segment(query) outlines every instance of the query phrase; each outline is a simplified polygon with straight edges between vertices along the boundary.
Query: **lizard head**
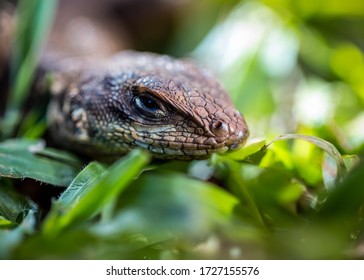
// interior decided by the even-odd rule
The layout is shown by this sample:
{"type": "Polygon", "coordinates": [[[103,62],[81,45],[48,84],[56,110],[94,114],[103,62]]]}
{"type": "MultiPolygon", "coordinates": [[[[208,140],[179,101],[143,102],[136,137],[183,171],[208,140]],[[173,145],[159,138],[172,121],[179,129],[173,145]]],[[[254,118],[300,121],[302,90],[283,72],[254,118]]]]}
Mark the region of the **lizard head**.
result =
{"type": "Polygon", "coordinates": [[[227,93],[215,77],[209,72],[198,67],[193,62],[174,59],[170,57],[144,53],[130,52],[122,52],[105,63],[105,69],[99,73],[85,75],[77,85],[72,88],[77,89],[77,95],[68,88],[64,100],[68,100],[67,112],[63,112],[69,123],[67,135],[73,138],[73,142],[77,141],[93,153],[98,152],[109,156],[122,154],[133,148],[140,148],[149,150],[156,158],[175,158],[182,159],[205,158],[215,152],[223,152],[237,148],[244,144],[249,134],[246,122],[241,114],[236,110],[227,93]]]}

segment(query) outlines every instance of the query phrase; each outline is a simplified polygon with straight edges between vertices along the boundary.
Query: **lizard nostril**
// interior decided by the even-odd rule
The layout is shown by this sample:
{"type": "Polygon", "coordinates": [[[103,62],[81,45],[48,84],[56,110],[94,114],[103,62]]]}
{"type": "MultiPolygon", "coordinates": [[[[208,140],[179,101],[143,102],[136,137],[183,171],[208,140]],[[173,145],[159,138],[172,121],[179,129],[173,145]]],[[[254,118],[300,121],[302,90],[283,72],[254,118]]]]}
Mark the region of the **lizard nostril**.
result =
{"type": "Polygon", "coordinates": [[[224,122],[220,120],[213,120],[211,124],[210,125],[211,131],[217,136],[226,136],[228,133],[229,132],[228,125],[224,122]]]}

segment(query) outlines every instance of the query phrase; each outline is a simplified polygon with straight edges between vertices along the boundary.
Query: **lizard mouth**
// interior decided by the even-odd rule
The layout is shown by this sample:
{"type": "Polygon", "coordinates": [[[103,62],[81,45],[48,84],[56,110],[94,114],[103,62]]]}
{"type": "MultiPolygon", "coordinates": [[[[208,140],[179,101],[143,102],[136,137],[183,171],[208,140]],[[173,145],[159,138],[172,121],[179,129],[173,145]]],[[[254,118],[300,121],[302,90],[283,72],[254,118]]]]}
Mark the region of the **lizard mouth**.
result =
{"type": "Polygon", "coordinates": [[[229,150],[236,150],[240,148],[245,144],[247,139],[249,136],[249,132],[247,128],[244,130],[239,131],[237,135],[234,137],[233,137],[232,141],[228,141],[227,146],[229,150]]]}
{"type": "Polygon", "coordinates": [[[196,135],[189,138],[173,138],[170,142],[162,141],[154,141],[148,145],[143,147],[152,152],[155,158],[190,160],[191,159],[205,159],[209,157],[214,153],[222,154],[226,152],[236,150],[242,147],[245,143],[249,135],[249,130],[244,120],[240,118],[240,121],[227,123],[220,120],[214,120],[210,126],[210,131],[204,135],[196,135]],[[182,140],[191,140],[189,141],[180,141],[182,140]]]}
{"type": "Polygon", "coordinates": [[[209,138],[201,145],[193,143],[183,143],[181,148],[174,147],[168,146],[170,147],[153,146],[149,146],[148,150],[152,152],[154,157],[158,158],[162,158],[187,160],[192,159],[204,159],[208,158],[211,154],[215,153],[222,154],[229,151],[236,150],[242,147],[245,143],[249,135],[247,127],[245,130],[241,130],[234,134],[229,137],[216,139],[217,138],[209,138]],[[220,140],[217,143],[216,140],[220,140]],[[209,145],[205,144],[209,143],[209,145]]]}

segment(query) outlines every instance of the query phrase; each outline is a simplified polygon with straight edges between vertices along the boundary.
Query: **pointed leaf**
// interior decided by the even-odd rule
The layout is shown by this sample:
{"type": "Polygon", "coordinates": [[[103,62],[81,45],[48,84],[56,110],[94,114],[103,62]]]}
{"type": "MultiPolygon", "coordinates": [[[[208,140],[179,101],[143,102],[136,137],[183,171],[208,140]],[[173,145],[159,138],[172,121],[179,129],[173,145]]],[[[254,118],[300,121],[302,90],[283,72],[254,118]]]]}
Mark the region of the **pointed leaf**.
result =
{"type": "Polygon", "coordinates": [[[238,150],[230,153],[227,153],[226,156],[234,160],[239,161],[243,160],[249,156],[258,152],[265,146],[266,140],[264,139],[254,139],[249,141],[250,143],[238,150]]]}
{"type": "Polygon", "coordinates": [[[58,161],[34,155],[35,153],[44,150],[44,144],[42,141],[38,140],[12,139],[14,140],[8,140],[0,143],[0,176],[14,178],[30,178],[57,186],[67,186],[77,174],[78,169],[67,164],[58,161]]]}
{"type": "Polygon", "coordinates": [[[26,216],[31,209],[35,210],[35,205],[26,200],[26,199],[15,191],[12,187],[2,180],[0,178],[0,215],[9,221],[16,224],[20,223],[26,216]]]}
{"type": "Polygon", "coordinates": [[[80,175],[79,179],[86,182],[81,188],[89,188],[86,192],[81,189],[78,192],[83,194],[78,199],[78,203],[74,203],[73,199],[71,199],[72,203],[68,203],[68,207],[60,209],[59,204],[55,204],[47,219],[44,224],[44,233],[50,236],[55,236],[65,228],[71,225],[83,222],[101,211],[101,209],[114,200],[120,192],[122,192],[135,177],[140,173],[143,168],[149,161],[149,157],[146,152],[139,150],[134,150],[114,164],[97,180],[85,180],[84,176],[85,174],[80,175]]]}
{"type": "Polygon", "coordinates": [[[84,196],[91,186],[93,186],[95,180],[99,179],[103,175],[106,170],[102,165],[96,162],[92,162],[81,171],[72,182],[69,187],[65,190],[59,198],[57,202],[64,208],[72,208],[78,201],[78,200],[84,196]]]}
{"type": "Polygon", "coordinates": [[[345,164],[342,157],[340,153],[334,145],[327,141],[318,137],[314,136],[295,134],[285,134],[280,136],[268,143],[265,147],[267,147],[273,143],[280,140],[299,139],[307,141],[315,145],[320,148],[335,160],[337,168],[337,173],[336,182],[337,182],[341,181],[346,174],[347,172],[345,164]]]}

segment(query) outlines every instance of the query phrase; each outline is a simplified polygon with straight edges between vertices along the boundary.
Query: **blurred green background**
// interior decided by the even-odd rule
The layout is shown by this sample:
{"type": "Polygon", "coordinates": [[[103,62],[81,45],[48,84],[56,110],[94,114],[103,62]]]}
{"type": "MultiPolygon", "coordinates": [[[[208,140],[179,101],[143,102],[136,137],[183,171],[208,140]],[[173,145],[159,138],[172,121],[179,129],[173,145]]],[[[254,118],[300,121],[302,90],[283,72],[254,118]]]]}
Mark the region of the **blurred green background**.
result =
{"type": "MultiPolygon", "coordinates": [[[[217,24],[202,40],[193,51],[194,56],[205,61],[219,73],[241,112],[245,115],[250,125],[252,136],[270,137],[282,133],[292,132],[317,135],[331,141],[344,153],[359,153],[363,147],[363,85],[364,68],[363,59],[364,35],[363,10],[360,1],[350,0],[344,3],[340,1],[244,1],[237,3],[228,13],[221,15],[217,24]]],[[[217,10],[221,3],[216,1],[217,10]]]]}
{"type": "MultiPolygon", "coordinates": [[[[364,257],[363,240],[364,164],[360,160],[364,147],[364,9],[360,0],[332,1],[276,0],[249,1],[189,0],[163,1],[154,0],[94,1],[85,7],[83,1],[21,1],[18,5],[18,23],[12,54],[5,47],[10,41],[0,41],[0,58],[11,56],[10,79],[3,78],[1,83],[11,80],[10,90],[1,89],[3,108],[5,95],[9,91],[8,103],[1,120],[0,167],[0,254],[0,258],[86,258],[185,259],[211,258],[323,259],[360,259],[364,257]],[[32,107],[23,113],[37,61],[47,49],[59,49],[83,55],[107,54],[125,48],[164,53],[179,57],[191,57],[218,75],[230,94],[236,106],[247,120],[251,133],[247,147],[233,155],[217,155],[205,161],[154,163],[146,154],[137,152],[109,167],[94,163],[88,166],[74,179],[83,164],[68,153],[42,147],[37,141],[44,136],[46,125],[43,106],[32,107]],[[264,145],[278,136],[287,133],[310,135],[325,139],[334,145],[343,156],[348,173],[339,183],[341,158],[329,144],[316,139],[281,140],[262,150],[264,145]],[[25,177],[46,183],[37,188],[37,199],[24,190],[34,188],[34,181],[27,179],[19,183],[25,177]],[[58,200],[45,208],[39,197],[46,193],[50,204],[50,195],[58,200]],[[68,186],[67,191],[58,197],[64,189],[55,186],[68,186]],[[6,139],[17,136],[18,141],[6,139]],[[50,36],[47,43],[45,35],[49,32],[50,36]],[[35,154],[28,151],[37,147],[35,154]],[[54,19],[54,28],[49,27],[54,19]]],[[[3,1],[1,5],[3,13],[12,14],[11,2],[3,1]]],[[[6,77],[6,67],[0,67],[0,75],[6,77]]]]}

